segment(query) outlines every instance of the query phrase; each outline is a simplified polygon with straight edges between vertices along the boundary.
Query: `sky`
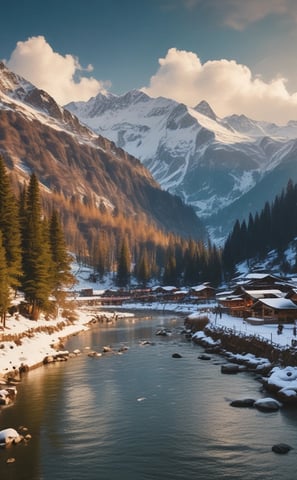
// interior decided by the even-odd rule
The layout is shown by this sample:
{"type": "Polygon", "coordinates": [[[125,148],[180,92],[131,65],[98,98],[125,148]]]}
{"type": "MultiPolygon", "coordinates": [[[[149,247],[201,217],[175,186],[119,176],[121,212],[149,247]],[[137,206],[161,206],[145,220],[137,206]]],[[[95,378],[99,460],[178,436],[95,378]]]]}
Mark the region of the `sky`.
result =
{"type": "Polygon", "coordinates": [[[60,0],[43,1],[35,0],[14,0],[1,6],[0,57],[10,69],[24,77],[53,96],[61,106],[73,101],[87,100],[100,92],[121,95],[133,89],[141,89],[152,97],[165,96],[194,107],[202,100],[207,100],[219,117],[234,114],[244,114],[253,119],[285,124],[290,120],[297,120],[297,0],[91,0],[64,2],[60,0]]]}

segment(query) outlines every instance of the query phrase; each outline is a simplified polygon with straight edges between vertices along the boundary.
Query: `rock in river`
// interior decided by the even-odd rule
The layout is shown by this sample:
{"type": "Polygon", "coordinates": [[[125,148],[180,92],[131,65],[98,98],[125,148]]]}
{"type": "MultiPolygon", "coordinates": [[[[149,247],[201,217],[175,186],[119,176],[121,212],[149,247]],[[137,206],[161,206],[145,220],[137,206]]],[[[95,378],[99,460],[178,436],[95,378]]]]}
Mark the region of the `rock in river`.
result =
{"type": "Polygon", "coordinates": [[[250,398],[245,398],[247,399],[242,399],[234,400],[229,404],[234,407],[245,408],[250,408],[254,406],[255,400],[250,398]]]}
{"type": "Polygon", "coordinates": [[[272,451],[276,453],[283,454],[285,454],[289,452],[292,448],[290,445],[284,443],[280,443],[272,446],[272,451]]]}
{"type": "Polygon", "coordinates": [[[274,399],[269,397],[265,397],[267,398],[260,399],[256,401],[255,401],[254,405],[258,410],[266,412],[273,412],[278,411],[281,406],[282,406],[281,403],[274,399]]]}

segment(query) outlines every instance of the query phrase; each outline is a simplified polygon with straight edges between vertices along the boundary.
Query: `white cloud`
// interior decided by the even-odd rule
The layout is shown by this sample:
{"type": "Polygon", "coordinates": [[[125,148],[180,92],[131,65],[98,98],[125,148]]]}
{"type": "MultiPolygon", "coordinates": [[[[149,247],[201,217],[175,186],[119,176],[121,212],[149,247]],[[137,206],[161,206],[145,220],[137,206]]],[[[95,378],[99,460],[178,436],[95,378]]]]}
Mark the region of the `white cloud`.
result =
{"type": "Polygon", "coordinates": [[[270,15],[292,15],[296,18],[297,10],[297,4],[290,0],[250,0],[246,1],[230,0],[224,0],[220,5],[225,4],[226,9],[224,17],[224,23],[233,28],[241,30],[246,27],[249,23],[253,23],[263,19],[270,15]]]}
{"type": "Polygon", "coordinates": [[[250,24],[261,20],[271,15],[280,15],[288,17],[296,22],[297,20],[297,5],[296,0],[214,0],[176,0],[177,2],[181,2],[184,7],[190,10],[196,8],[203,7],[213,11],[218,11],[222,23],[230,27],[238,30],[242,30],[250,24]]]}
{"type": "Polygon", "coordinates": [[[19,41],[6,64],[11,70],[27,79],[37,87],[44,90],[54,97],[59,104],[63,105],[71,101],[86,100],[100,92],[104,92],[109,83],[100,82],[94,78],[81,75],[84,71],[89,72],[93,70],[92,65],[88,65],[85,69],[81,67],[77,58],[70,54],[62,55],[54,51],[43,36],[32,37],[25,41],[19,41]]]}
{"type": "Polygon", "coordinates": [[[297,93],[290,94],[286,87],[286,80],[281,77],[273,79],[269,82],[265,82],[260,76],[253,75],[251,71],[247,66],[239,64],[235,61],[222,59],[213,61],[208,61],[203,64],[195,53],[170,48],[164,58],[159,59],[160,66],[156,74],[151,78],[149,86],[142,90],[154,97],[161,96],[172,98],[189,106],[195,106],[202,100],[208,101],[217,114],[222,117],[233,113],[244,114],[254,119],[272,121],[279,123],[285,123],[291,119],[297,119],[297,93]]]}

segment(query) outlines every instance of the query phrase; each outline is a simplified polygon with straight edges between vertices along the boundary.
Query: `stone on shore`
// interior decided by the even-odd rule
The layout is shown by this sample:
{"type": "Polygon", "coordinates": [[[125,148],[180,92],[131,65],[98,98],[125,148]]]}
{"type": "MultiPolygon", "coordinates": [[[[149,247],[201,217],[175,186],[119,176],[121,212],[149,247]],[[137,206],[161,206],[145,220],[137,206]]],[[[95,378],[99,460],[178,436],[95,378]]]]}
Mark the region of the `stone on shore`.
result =
{"type": "Polygon", "coordinates": [[[226,374],[235,374],[239,372],[240,371],[240,367],[239,365],[230,363],[231,364],[226,364],[221,366],[221,373],[226,374]]]}

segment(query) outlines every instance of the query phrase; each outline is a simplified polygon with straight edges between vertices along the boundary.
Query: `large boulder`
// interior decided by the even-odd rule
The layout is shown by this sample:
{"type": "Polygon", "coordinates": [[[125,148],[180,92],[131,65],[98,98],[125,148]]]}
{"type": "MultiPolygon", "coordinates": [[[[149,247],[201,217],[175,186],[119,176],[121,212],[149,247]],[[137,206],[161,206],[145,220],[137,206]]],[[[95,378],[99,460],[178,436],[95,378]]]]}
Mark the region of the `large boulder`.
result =
{"type": "Polygon", "coordinates": [[[226,374],[235,374],[239,372],[240,370],[240,366],[236,364],[230,363],[231,364],[226,364],[221,366],[221,373],[226,374]]]}
{"type": "Polygon", "coordinates": [[[282,405],[282,404],[275,399],[268,397],[267,397],[255,401],[254,406],[256,408],[261,411],[266,412],[274,412],[279,410],[282,405]]]}
{"type": "Polygon", "coordinates": [[[11,403],[15,399],[17,392],[16,388],[13,386],[7,386],[6,388],[0,389],[0,405],[7,405],[11,403]]]}
{"type": "Polygon", "coordinates": [[[284,443],[280,443],[272,446],[272,451],[279,454],[285,454],[289,452],[292,448],[290,445],[284,443]]]}
{"type": "Polygon", "coordinates": [[[1,431],[0,432],[0,444],[3,445],[8,445],[12,443],[19,443],[23,438],[17,431],[12,428],[8,428],[1,431]]]}

